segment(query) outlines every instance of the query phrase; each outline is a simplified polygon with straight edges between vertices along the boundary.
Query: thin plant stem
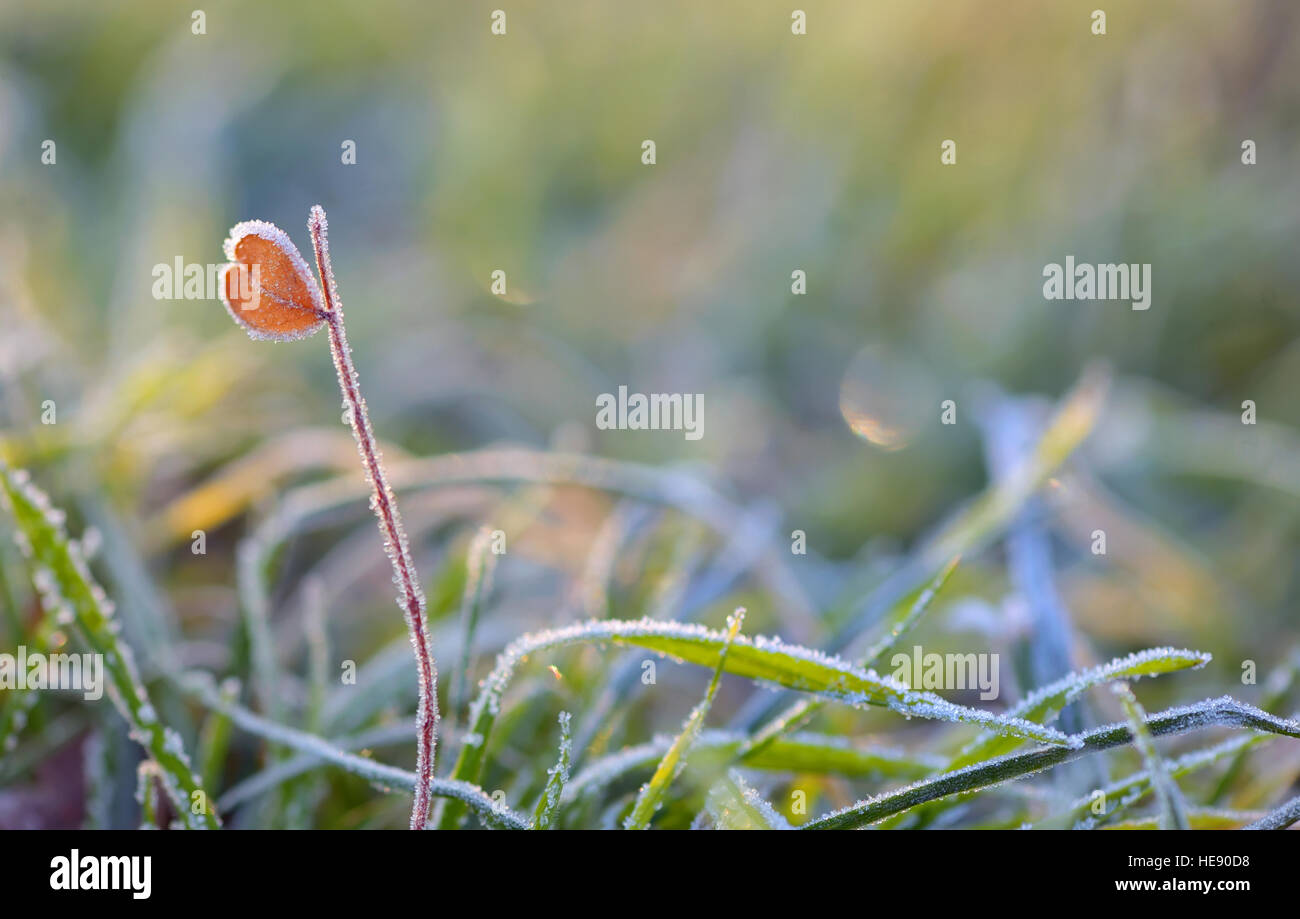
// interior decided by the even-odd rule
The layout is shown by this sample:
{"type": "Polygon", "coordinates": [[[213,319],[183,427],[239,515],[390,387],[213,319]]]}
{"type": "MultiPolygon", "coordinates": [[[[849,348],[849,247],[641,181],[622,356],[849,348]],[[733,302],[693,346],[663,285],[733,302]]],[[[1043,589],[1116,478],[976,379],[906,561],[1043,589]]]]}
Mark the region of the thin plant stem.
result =
{"type": "Polygon", "coordinates": [[[349,422],[353,431],[373,493],[371,500],[394,572],[394,580],[399,590],[398,601],[407,620],[419,673],[419,704],[417,718],[417,776],[410,829],[423,829],[427,822],[430,802],[429,784],[433,774],[438,715],[436,666],[427,632],[425,599],[413,563],[394,494],[389,486],[361,392],[344,325],[343,315],[329,256],[326,214],[320,206],[314,206],[308,224],[326,305],[324,318],[329,328],[331,349],[349,422]]]}

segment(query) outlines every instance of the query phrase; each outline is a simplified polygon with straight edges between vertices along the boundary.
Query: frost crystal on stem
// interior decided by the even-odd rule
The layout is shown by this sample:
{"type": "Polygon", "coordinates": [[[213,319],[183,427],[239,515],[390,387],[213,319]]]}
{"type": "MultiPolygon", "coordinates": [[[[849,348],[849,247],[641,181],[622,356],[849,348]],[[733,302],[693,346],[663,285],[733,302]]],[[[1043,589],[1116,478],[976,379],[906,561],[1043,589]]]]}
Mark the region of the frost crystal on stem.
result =
{"type": "Polygon", "coordinates": [[[419,708],[417,718],[417,777],[411,821],[411,829],[423,829],[427,821],[429,806],[429,785],[433,772],[438,714],[436,666],[427,633],[425,600],[414,566],[394,495],[387,481],[360,388],[344,326],[343,314],[329,255],[326,214],[318,204],[312,208],[308,225],[324,295],[325,317],[329,330],[331,348],[347,415],[373,492],[371,504],[378,518],[387,553],[394,569],[394,581],[398,588],[398,602],[407,620],[419,672],[419,708]]]}

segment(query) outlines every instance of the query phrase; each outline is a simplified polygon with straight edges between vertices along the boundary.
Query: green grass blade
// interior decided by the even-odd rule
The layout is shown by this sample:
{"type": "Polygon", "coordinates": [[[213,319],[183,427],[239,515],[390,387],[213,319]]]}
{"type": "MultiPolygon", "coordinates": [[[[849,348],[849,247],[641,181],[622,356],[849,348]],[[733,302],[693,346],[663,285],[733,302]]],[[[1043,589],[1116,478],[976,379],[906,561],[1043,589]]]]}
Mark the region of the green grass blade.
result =
{"type": "Polygon", "coordinates": [[[459,718],[467,703],[473,643],[480,615],[491,588],[497,556],[491,549],[491,529],[483,526],[478,530],[469,547],[466,560],[466,579],[461,611],[462,629],[463,633],[460,660],[455,679],[455,688],[449,713],[452,718],[459,718]]]}
{"type": "MultiPolygon", "coordinates": [[[[1065,707],[1093,687],[1121,680],[1132,680],[1184,670],[1200,669],[1212,660],[1212,654],[1168,647],[1148,649],[1063,678],[1032,693],[1008,712],[1008,716],[1042,724],[1051,723],[1065,707]]],[[[948,767],[954,769],[1007,752],[1020,744],[1018,740],[987,731],[964,748],[948,767]]]]}
{"type": "Polygon", "coordinates": [[[565,786],[569,778],[569,770],[572,756],[571,717],[568,712],[561,712],[559,716],[561,738],[557,763],[548,772],[548,780],[535,810],[533,828],[540,830],[553,828],[556,824],[562,801],[565,786]]]}
{"type": "Polygon", "coordinates": [[[164,787],[180,818],[191,828],[217,828],[220,824],[213,806],[192,769],[179,734],[161,724],[138,674],[130,648],[119,640],[112,618],[112,605],[92,576],[76,545],[65,534],[62,513],[52,507],[46,495],[30,483],[26,474],[0,463],[0,484],[36,582],[43,585],[48,607],[70,612],[75,628],[90,651],[102,655],[110,697],[132,729],[132,734],[157,764],[164,787]]]}
{"type": "MultiPolygon", "coordinates": [[[[300,775],[313,771],[322,764],[323,760],[312,754],[299,752],[289,759],[272,764],[233,785],[221,795],[218,801],[221,812],[229,812],[243,803],[254,799],[300,775]]],[[[329,741],[339,750],[345,752],[392,746],[405,746],[413,741],[415,734],[414,724],[408,722],[383,725],[354,735],[329,741]]]]}
{"type": "MultiPolygon", "coordinates": [[[[954,557],[926,587],[922,589],[911,603],[900,605],[900,612],[891,618],[887,631],[868,650],[862,659],[861,667],[870,668],[877,664],[896,646],[897,642],[915,626],[952,575],[960,561],[960,557],[954,557]]],[[[775,741],[780,736],[806,722],[824,703],[821,699],[804,698],[794,703],[771,720],[752,736],[737,752],[737,758],[747,759],[775,741]]]]}
{"type": "Polygon", "coordinates": [[[682,730],[664,755],[650,780],[641,790],[630,814],[624,823],[624,829],[647,829],[668,787],[684,765],[686,755],[702,728],[719,686],[727,657],[742,624],[744,612],[741,608],[728,619],[728,627],[718,654],[718,660],[704,697],[687,718],[682,730]]]}
{"type": "MultiPolygon", "coordinates": [[[[1066,706],[1093,687],[1117,680],[1135,679],[1188,669],[1199,669],[1211,660],[1211,655],[1201,652],[1168,648],[1157,648],[1145,650],[1063,678],[1032,693],[1009,711],[1008,715],[1039,723],[1051,723],[1066,706]]],[[[950,761],[944,771],[951,771],[1004,754],[1020,746],[1019,740],[984,731],[950,761]]],[[[932,817],[948,807],[953,802],[939,802],[922,811],[932,817]]]]}
{"type": "Polygon", "coordinates": [[[884,634],[868,648],[861,658],[863,668],[881,665],[900,640],[912,630],[930,606],[934,598],[940,592],[960,563],[960,555],[953,557],[939,572],[931,582],[921,591],[913,602],[902,607],[902,614],[891,618],[884,634]]]}
{"type": "MultiPolygon", "coordinates": [[[[1068,809],[1038,821],[1033,828],[1093,828],[1111,819],[1117,814],[1141,800],[1151,789],[1149,777],[1145,769],[1111,782],[1075,800],[1068,809]],[[1112,800],[1116,804],[1108,806],[1112,800]]],[[[1168,773],[1173,777],[1181,777],[1209,767],[1229,757],[1235,758],[1274,738],[1272,734],[1255,734],[1232,738],[1220,744],[1190,752],[1167,762],[1168,773]]]]}
{"type": "Polygon", "coordinates": [[[1146,714],[1127,683],[1119,683],[1111,688],[1123,706],[1133,738],[1134,744],[1142,756],[1151,786],[1155,793],[1160,809],[1160,828],[1165,829],[1189,829],[1188,817],[1181,793],[1170,775],[1165,763],[1156,748],[1146,722],[1146,714]]]}
{"type": "MultiPolygon", "coordinates": [[[[1280,665],[1271,672],[1265,684],[1265,692],[1259,706],[1266,711],[1277,711],[1283,706],[1292,689],[1300,678],[1300,647],[1293,647],[1280,665]]],[[[1235,785],[1246,763],[1247,749],[1239,751],[1221,777],[1208,799],[1208,804],[1215,805],[1222,801],[1235,785]]]]}
{"type": "MultiPolygon", "coordinates": [[[[245,731],[287,748],[296,750],[349,771],[387,790],[394,785],[406,789],[415,787],[418,778],[415,773],[346,752],[324,738],[271,721],[223,698],[206,673],[192,673],[179,678],[177,682],[180,689],[208,708],[227,714],[235,725],[245,731]]],[[[475,811],[490,828],[527,829],[531,822],[504,805],[497,802],[477,785],[463,781],[433,778],[429,786],[431,796],[449,798],[475,811]]],[[[273,787],[277,783],[267,783],[266,788],[273,787]]],[[[285,761],[277,766],[285,766],[291,761],[285,761]]]]}
{"type": "MultiPolygon", "coordinates": [[[[989,787],[1101,751],[1131,743],[1133,736],[1128,724],[1112,724],[1086,732],[1078,737],[1079,745],[1074,747],[1041,747],[1022,752],[1009,754],[926,779],[908,786],[863,800],[805,824],[801,829],[841,829],[861,827],[925,803],[952,795],[989,787]]],[[[1214,725],[1244,727],[1300,739],[1300,722],[1275,716],[1229,697],[1225,696],[1190,705],[1166,710],[1146,718],[1146,727],[1152,736],[1179,734],[1214,725]]]]}
{"type": "MultiPolygon", "coordinates": [[[[211,795],[220,795],[223,767],[229,746],[232,725],[229,716],[217,710],[209,713],[200,731],[195,760],[200,764],[200,777],[211,795]]],[[[237,678],[230,678],[222,683],[219,691],[222,698],[232,704],[237,701],[240,691],[240,684],[237,678]]]]}

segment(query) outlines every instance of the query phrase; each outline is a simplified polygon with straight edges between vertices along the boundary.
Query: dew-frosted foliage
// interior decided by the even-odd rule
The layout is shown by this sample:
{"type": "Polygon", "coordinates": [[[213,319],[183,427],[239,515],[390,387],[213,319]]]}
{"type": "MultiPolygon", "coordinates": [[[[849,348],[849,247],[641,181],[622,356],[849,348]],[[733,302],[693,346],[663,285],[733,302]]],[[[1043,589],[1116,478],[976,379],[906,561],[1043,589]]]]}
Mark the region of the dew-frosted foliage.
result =
{"type": "MultiPolygon", "coordinates": [[[[1240,807],[1258,755],[1300,740],[1294,709],[1300,654],[1284,658],[1254,695],[1228,695],[1214,654],[1180,646],[1071,645],[1072,664],[1038,686],[1010,680],[992,702],[959,687],[922,690],[885,669],[892,654],[913,643],[949,648],[1020,641],[1032,658],[1037,632],[962,631],[957,611],[993,599],[1023,572],[1003,568],[999,542],[1023,524],[1022,507],[1065,470],[1102,410],[1106,380],[1091,371],[1042,426],[1043,436],[1008,480],[997,480],[873,582],[848,571],[841,599],[829,603],[770,532],[734,523],[759,519],[693,471],[553,452],[491,449],[383,465],[351,358],[320,211],[310,225],[321,285],[283,232],[259,222],[237,225],[227,249],[236,266],[262,257],[260,296],[274,310],[250,319],[234,294],[226,306],[256,337],[285,340],[327,330],[364,476],[349,467],[282,487],[251,519],[231,554],[236,631],[213,665],[181,631],[175,598],[157,585],[130,539],[100,507],[74,511],[110,528],[93,558],[69,533],[68,517],[22,471],[0,466],[0,495],[15,547],[0,597],[28,592],[37,615],[22,634],[32,648],[72,643],[104,656],[112,708],[8,692],[0,703],[0,736],[20,771],[24,751],[43,742],[29,727],[33,717],[95,728],[85,748],[87,825],[102,825],[115,813],[111,713],[141,750],[130,787],[139,827],[429,827],[441,829],[850,829],[866,827],[1281,827],[1300,817],[1294,799],[1240,807]],[[552,532],[528,544],[528,527],[570,527],[550,504],[574,493],[602,504],[606,517],[579,542],[552,532]],[[371,615],[384,562],[364,517],[369,496],[405,622],[371,615]],[[448,663],[440,759],[434,760],[438,681],[432,650],[436,642],[448,663]],[[118,613],[92,567],[128,600],[118,613]],[[398,496],[413,513],[409,533],[397,511],[398,496]],[[575,565],[556,546],[589,552],[575,565]]],[[[221,488],[200,485],[176,506],[207,513],[239,476],[217,473],[221,488]]]]}

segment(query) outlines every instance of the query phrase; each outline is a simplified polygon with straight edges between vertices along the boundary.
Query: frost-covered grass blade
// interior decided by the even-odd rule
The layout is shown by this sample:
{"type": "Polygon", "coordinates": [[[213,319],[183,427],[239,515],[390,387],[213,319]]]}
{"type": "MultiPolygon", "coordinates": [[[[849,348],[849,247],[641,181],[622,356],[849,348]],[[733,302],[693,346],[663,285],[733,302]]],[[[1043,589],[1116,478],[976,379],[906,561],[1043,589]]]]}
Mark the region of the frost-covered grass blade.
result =
{"type": "Polygon", "coordinates": [[[668,787],[685,763],[686,756],[701,730],[719,686],[727,657],[743,622],[744,610],[739,608],[728,620],[728,626],[723,638],[716,665],[704,697],[687,718],[682,730],[665,753],[649,782],[641,790],[631,812],[624,823],[624,829],[644,829],[648,827],[668,787]]]}
{"type": "Polygon", "coordinates": [[[568,712],[561,712],[558,719],[561,732],[561,737],[557,762],[548,772],[548,780],[536,807],[534,816],[533,829],[543,830],[553,828],[556,824],[561,805],[565,786],[569,778],[569,771],[572,757],[571,716],[568,712]]]}
{"type": "Polygon", "coordinates": [[[1160,810],[1160,829],[1189,829],[1188,814],[1180,792],[1155,746],[1147,724],[1146,714],[1127,683],[1121,682],[1112,687],[1125,712],[1135,745],[1142,757],[1150,784],[1155,794],[1160,810]]]}
{"type": "MultiPolygon", "coordinates": [[[[1032,693],[1008,712],[1008,716],[1042,724],[1051,723],[1063,709],[1089,689],[1099,685],[1121,680],[1133,680],[1182,670],[1199,669],[1213,659],[1210,654],[1182,649],[1155,648],[1132,654],[1066,677],[1032,693]]],[[[1018,741],[996,733],[986,732],[961,751],[948,768],[957,768],[1004,753],[1018,745],[1018,741]]]]}
{"type": "MultiPolygon", "coordinates": [[[[1008,754],[938,775],[858,802],[809,822],[801,829],[841,829],[865,826],[922,804],[956,794],[990,787],[1096,753],[1133,742],[1133,734],[1128,724],[1112,724],[1086,732],[1078,737],[1076,746],[1041,747],[1022,752],[1008,754]]],[[[1146,718],[1146,727],[1152,736],[1179,734],[1210,726],[1244,727],[1300,739],[1300,722],[1276,716],[1225,696],[1160,712],[1146,718]]]]}
{"type": "Polygon", "coordinates": [[[217,828],[220,824],[213,805],[193,771],[179,734],[162,724],[141,680],[130,648],[120,640],[112,618],[113,605],[93,577],[76,544],[69,539],[64,529],[64,513],[51,505],[47,496],[32,484],[25,472],[0,463],[0,484],[20,545],[32,569],[33,580],[42,591],[44,606],[72,623],[90,652],[102,655],[109,696],[131,728],[132,736],[143,747],[157,765],[162,783],[177,814],[190,828],[217,828]]]}

